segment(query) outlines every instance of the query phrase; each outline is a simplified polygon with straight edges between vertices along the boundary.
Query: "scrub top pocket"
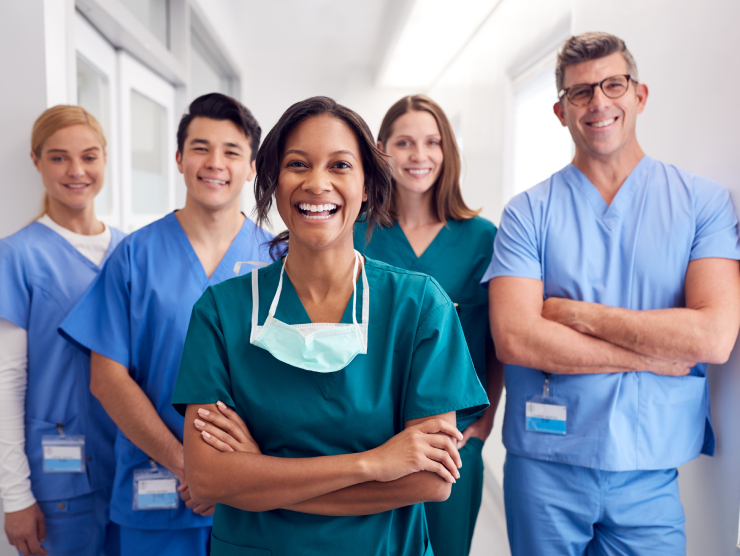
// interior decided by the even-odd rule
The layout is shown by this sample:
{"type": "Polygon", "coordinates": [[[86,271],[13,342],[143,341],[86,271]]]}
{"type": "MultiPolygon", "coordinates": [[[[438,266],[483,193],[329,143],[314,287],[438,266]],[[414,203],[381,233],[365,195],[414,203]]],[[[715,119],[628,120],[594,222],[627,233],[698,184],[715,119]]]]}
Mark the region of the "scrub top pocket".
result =
{"type": "Polygon", "coordinates": [[[220,540],[213,535],[211,537],[211,556],[271,556],[271,551],[264,549],[245,547],[235,545],[220,540]]]}

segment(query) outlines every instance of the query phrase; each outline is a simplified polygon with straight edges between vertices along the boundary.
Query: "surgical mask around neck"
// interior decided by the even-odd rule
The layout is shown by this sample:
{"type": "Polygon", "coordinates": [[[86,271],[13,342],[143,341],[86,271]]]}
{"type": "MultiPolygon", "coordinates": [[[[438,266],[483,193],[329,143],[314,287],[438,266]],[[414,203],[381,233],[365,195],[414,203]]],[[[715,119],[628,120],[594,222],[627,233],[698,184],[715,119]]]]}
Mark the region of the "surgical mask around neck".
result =
{"type": "Polygon", "coordinates": [[[274,317],[282,289],[285,264],[283,264],[277,289],[266,320],[262,326],[258,326],[259,302],[258,269],[252,270],[252,288],[253,304],[250,343],[268,351],[277,359],[287,364],[313,372],[328,373],[339,371],[349,365],[357,354],[367,354],[369,313],[369,287],[365,269],[362,264],[363,291],[361,324],[356,321],[356,285],[360,254],[355,250],[355,263],[352,277],[353,289],[352,311],[353,323],[313,323],[290,325],[279,320],[274,317]]]}

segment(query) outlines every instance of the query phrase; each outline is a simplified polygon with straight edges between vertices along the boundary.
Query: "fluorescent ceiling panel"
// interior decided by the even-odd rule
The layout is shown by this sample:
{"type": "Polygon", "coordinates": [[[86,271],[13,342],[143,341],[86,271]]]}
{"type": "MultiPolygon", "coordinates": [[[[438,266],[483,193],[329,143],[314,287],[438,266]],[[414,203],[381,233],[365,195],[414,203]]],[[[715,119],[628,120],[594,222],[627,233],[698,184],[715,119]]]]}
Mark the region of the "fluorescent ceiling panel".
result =
{"type": "Polygon", "coordinates": [[[398,40],[392,48],[378,82],[381,86],[394,87],[426,88],[430,86],[465,44],[500,0],[416,0],[398,40]]]}

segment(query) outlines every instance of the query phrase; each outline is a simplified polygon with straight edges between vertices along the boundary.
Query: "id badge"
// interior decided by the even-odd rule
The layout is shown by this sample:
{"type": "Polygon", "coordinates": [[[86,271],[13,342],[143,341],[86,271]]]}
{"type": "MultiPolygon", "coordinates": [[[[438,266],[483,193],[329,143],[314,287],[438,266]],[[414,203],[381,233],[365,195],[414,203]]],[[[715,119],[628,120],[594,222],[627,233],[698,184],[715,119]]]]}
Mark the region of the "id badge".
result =
{"type": "Polygon", "coordinates": [[[44,473],[80,473],[85,472],[86,468],[85,463],[85,440],[84,435],[73,435],[69,436],[61,434],[59,435],[42,435],[43,467],[44,473]]]}
{"type": "Polygon", "coordinates": [[[526,406],[526,430],[528,431],[562,435],[566,435],[567,413],[567,407],[564,401],[557,398],[540,396],[536,396],[527,401],[526,406]]]}
{"type": "Polygon", "coordinates": [[[177,509],[179,504],[178,479],[174,474],[161,466],[149,468],[134,470],[133,481],[133,510],[177,509]]]}

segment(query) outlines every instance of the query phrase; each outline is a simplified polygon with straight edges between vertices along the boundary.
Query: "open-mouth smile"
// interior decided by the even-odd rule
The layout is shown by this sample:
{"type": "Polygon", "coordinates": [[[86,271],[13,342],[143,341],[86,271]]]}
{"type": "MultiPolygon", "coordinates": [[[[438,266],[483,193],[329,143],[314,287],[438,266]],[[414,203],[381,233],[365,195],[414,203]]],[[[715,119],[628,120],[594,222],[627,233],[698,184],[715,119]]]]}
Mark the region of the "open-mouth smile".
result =
{"type": "Polygon", "coordinates": [[[296,209],[303,218],[314,220],[323,220],[331,218],[339,210],[340,206],[332,203],[314,204],[301,202],[295,205],[296,209]]]}

